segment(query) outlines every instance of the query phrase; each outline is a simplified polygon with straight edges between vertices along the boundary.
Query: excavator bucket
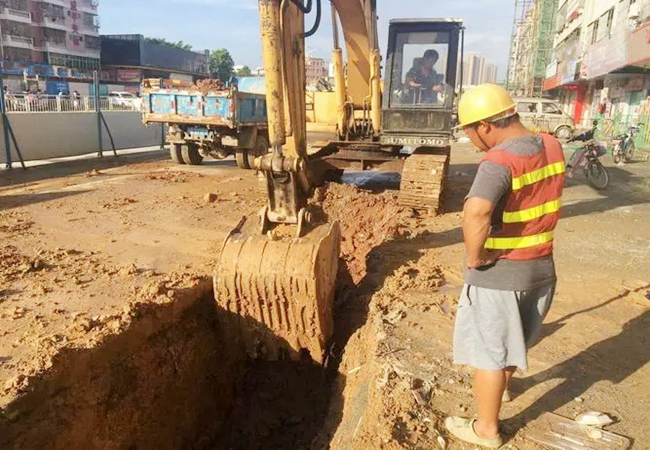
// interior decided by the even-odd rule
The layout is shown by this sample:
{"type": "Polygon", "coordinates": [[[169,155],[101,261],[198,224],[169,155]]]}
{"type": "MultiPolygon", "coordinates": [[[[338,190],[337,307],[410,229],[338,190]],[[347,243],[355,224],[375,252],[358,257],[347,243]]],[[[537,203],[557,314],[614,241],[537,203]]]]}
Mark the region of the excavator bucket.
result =
{"type": "Polygon", "coordinates": [[[263,236],[256,221],[244,218],[226,238],[214,278],[214,291],[216,302],[224,309],[235,315],[235,331],[244,342],[251,358],[277,359],[283,354],[297,360],[306,349],[314,361],[320,364],[324,361],[327,344],[333,332],[332,307],[337,274],[340,242],[340,226],[336,223],[315,226],[302,238],[263,236]]]}

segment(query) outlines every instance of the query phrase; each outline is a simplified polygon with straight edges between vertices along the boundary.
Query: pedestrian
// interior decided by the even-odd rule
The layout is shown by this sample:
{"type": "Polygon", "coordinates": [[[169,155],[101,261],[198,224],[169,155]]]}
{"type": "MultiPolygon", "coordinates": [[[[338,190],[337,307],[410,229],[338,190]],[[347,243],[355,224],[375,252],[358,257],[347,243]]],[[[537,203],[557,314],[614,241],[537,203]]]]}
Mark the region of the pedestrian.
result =
{"type": "Polygon", "coordinates": [[[72,95],[73,99],[73,107],[75,111],[80,109],[80,103],[81,97],[80,93],[76,90],[74,90],[72,95]]]}
{"type": "Polygon", "coordinates": [[[541,326],[553,300],[556,283],[553,249],[554,230],[558,222],[565,172],[565,162],[561,144],[551,135],[533,133],[521,123],[514,101],[504,89],[496,85],[486,84],[467,91],[461,98],[458,109],[459,123],[473,144],[485,153],[464,206],[463,232],[467,255],[464,287],[459,301],[455,324],[453,349],[454,363],[472,366],[475,370],[474,386],[478,413],[478,419],[448,417],[446,427],[453,435],[467,442],[491,448],[497,448],[503,445],[499,430],[499,413],[503,401],[509,401],[509,382],[515,371],[527,369],[527,351],[540,335],[541,326]]]}

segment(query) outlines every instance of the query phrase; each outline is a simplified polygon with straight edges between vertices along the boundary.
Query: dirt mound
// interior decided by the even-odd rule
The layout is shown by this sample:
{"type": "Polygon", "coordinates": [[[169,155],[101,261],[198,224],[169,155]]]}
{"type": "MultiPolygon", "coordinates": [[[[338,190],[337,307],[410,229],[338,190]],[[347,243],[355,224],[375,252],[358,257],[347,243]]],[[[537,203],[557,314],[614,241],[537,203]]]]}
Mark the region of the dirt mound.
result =
{"type": "Polygon", "coordinates": [[[196,89],[200,91],[205,95],[209,94],[211,92],[216,91],[220,91],[225,89],[225,84],[221,80],[215,79],[204,79],[196,82],[196,89]]]}
{"type": "Polygon", "coordinates": [[[316,199],[321,201],[323,209],[329,220],[341,222],[342,232],[341,254],[346,263],[353,280],[357,284],[365,277],[367,269],[366,259],[371,250],[392,237],[405,234],[408,228],[405,224],[406,219],[412,217],[413,213],[411,209],[398,206],[397,195],[387,192],[378,194],[363,190],[351,185],[337,184],[332,183],[318,193],[316,199]]]}

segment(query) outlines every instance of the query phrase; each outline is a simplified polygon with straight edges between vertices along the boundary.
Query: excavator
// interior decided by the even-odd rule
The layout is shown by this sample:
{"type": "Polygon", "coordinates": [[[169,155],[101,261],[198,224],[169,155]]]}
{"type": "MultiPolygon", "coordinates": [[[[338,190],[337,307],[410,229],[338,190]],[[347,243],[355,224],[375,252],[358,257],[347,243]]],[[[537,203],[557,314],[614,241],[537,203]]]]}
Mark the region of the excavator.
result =
{"type": "Polygon", "coordinates": [[[268,203],[257,218],[243,218],[226,237],[214,276],[214,293],[217,304],[237,317],[237,328],[250,356],[267,359],[308,357],[321,364],[326,360],[328,343],[333,333],[333,301],[338,270],[341,231],[338,223],[321,223],[308,202],[314,189],[330,176],[346,169],[401,171],[400,203],[411,207],[438,210],[449,163],[453,110],[457,73],[461,70],[464,27],[459,19],[403,19],[391,21],[383,82],[381,76],[382,61],[378,41],[377,0],[330,0],[333,32],[333,61],[337,110],[336,138],[322,145],[308,146],[306,129],[305,42],[320,26],[324,0],[258,0],[265,75],[270,151],[254,160],[252,168],[264,175],[268,203]],[[305,19],[314,15],[314,24],[306,30],[305,19]],[[345,44],[345,64],[341,36],[345,44]]]}

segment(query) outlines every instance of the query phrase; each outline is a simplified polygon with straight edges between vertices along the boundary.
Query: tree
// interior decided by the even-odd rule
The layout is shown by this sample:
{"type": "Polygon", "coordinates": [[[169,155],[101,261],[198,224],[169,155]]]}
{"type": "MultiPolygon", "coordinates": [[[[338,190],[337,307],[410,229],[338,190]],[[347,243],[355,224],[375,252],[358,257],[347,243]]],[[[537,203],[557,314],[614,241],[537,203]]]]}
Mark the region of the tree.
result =
{"type": "Polygon", "coordinates": [[[234,74],[234,61],[231,55],[227,49],[222,48],[213,51],[209,58],[209,68],[211,77],[226,81],[234,74]]]}
{"type": "Polygon", "coordinates": [[[251,69],[247,66],[244,66],[237,70],[235,74],[238,77],[247,77],[252,75],[252,73],[251,69]]]}
{"type": "Polygon", "coordinates": [[[187,44],[182,41],[174,42],[168,41],[164,38],[158,38],[146,37],[145,41],[150,43],[172,47],[177,48],[182,50],[191,51],[193,47],[189,44],[187,44]]]}

